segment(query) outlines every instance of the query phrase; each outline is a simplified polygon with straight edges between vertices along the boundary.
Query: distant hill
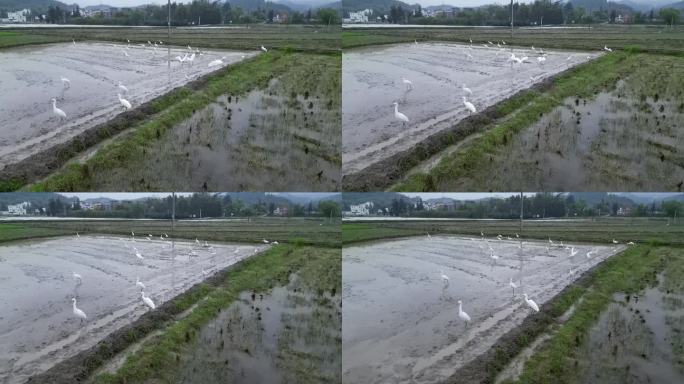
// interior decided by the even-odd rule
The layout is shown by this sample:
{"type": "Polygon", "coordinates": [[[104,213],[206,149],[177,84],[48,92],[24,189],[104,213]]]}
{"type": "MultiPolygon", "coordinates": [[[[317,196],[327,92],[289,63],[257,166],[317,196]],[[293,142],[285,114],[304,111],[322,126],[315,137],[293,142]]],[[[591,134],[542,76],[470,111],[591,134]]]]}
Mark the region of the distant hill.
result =
{"type": "Polygon", "coordinates": [[[349,193],[345,192],[343,195],[343,205],[346,206],[360,204],[368,202],[372,202],[375,206],[382,207],[387,207],[391,206],[393,200],[398,199],[408,202],[413,200],[412,199],[404,195],[397,193],[373,192],[366,193],[350,192],[349,193]]]}
{"type": "Polygon", "coordinates": [[[14,192],[10,193],[0,193],[0,207],[8,205],[16,204],[25,202],[34,203],[37,205],[47,205],[48,202],[53,199],[58,199],[65,202],[72,201],[73,199],[54,193],[43,193],[21,192],[14,192]]]}
{"type": "Polygon", "coordinates": [[[662,8],[671,8],[678,9],[684,11],[684,1],[682,1],[675,3],[667,4],[661,7],[662,8]]]}
{"type": "Polygon", "coordinates": [[[291,12],[292,10],[288,5],[281,3],[277,3],[269,1],[261,0],[229,0],[225,1],[233,7],[240,7],[243,11],[250,12],[258,10],[271,10],[285,12],[291,12]]]}
{"type": "Polygon", "coordinates": [[[570,0],[574,7],[582,7],[588,10],[592,10],[607,9],[608,5],[608,0],[570,0]]]}

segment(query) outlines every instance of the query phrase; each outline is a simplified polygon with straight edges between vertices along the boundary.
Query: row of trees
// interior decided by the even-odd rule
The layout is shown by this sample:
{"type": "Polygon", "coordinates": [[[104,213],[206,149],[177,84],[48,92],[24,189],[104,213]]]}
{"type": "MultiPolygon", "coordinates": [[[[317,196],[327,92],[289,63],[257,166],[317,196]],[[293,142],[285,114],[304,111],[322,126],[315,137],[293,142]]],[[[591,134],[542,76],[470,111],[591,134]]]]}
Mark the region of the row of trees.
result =
{"type": "MultiPolygon", "coordinates": [[[[259,6],[250,11],[238,6],[233,6],[228,2],[201,0],[194,0],[190,3],[171,3],[171,19],[172,25],[181,26],[203,24],[203,25],[230,24],[269,23],[276,22],[276,15],[282,15],[279,21],[294,24],[316,23],[332,25],[340,22],[337,9],[321,8],[315,11],[299,12],[279,11],[273,8],[259,6]]],[[[52,23],[97,24],[126,25],[145,25],[160,26],[167,25],[168,11],[168,5],[148,5],[143,7],[129,8],[120,8],[111,13],[100,13],[92,17],[83,17],[84,15],[77,6],[72,10],[66,10],[59,7],[50,6],[44,22],[52,23]]]]}
{"type": "MultiPolygon", "coordinates": [[[[270,201],[261,201],[251,204],[246,203],[240,199],[233,199],[230,195],[194,194],[190,196],[176,196],[175,217],[179,219],[190,218],[250,217],[263,216],[279,216],[300,217],[309,216],[338,217],[342,214],[340,204],[334,201],[323,200],[316,203],[310,202],[305,205],[290,203],[270,201]]],[[[69,201],[59,198],[50,199],[45,205],[38,203],[31,203],[30,212],[39,212],[46,216],[143,218],[162,219],[171,219],[173,211],[173,198],[170,196],[163,199],[154,198],[134,201],[106,202],[100,207],[93,209],[84,209],[83,205],[79,200],[69,201]]]]}
{"type": "MultiPolygon", "coordinates": [[[[524,26],[544,24],[551,24],[555,25],[568,24],[616,23],[620,13],[632,15],[631,23],[641,24],[658,22],[673,25],[678,22],[680,14],[679,10],[672,8],[664,8],[658,11],[652,10],[648,13],[620,11],[616,7],[588,10],[583,7],[575,7],[572,2],[566,2],[547,0],[537,0],[532,3],[514,3],[514,25],[519,26],[524,26]]],[[[435,17],[426,17],[421,7],[406,9],[400,6],[391,6],[386,21],[383,14],[383,21],[392,23],[425,24],[483,25],[504,26],[510,26],[511,20],[510,6],[504,5],[489,5],[476,8],[455,9],[451,12],[441,12],[435,17]]]]}
{"type": "MultiPolygon", "coordinates": [[[[617,198],[608,198],[592,204],[582,199],[578,199],[573,195],[541,193],[532,196],[523,196],[523,212],[524,218],[576,217],[615,216],[621,215],[642,217],[657,216],[675,217],[684,214],[684,202],[674,201],[667,201],[660,204],[636,205],[628,203],[617,198]]],[[[403,197],[397,197],[385,206],[376,203],[373,209],[374,213],[380,210],[392,216],[407,217],[449,217],[472,218],[514,219],[520,217],[520,196],[513,196],[505,199],[491,199],[479,201],[471,201],[454,204],[448,203],[432,210],[428,210],[427,204],[419,198],[411,199],[403,197]]]]}

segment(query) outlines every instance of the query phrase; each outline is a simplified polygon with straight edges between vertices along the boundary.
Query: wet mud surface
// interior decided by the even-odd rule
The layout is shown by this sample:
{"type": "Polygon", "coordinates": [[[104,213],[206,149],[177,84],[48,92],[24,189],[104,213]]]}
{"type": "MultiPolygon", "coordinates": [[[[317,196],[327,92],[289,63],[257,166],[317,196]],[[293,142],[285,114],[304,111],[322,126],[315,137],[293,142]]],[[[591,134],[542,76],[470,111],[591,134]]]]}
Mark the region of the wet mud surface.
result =
{"type": "Polygon", "coordinates": [[[177,383],[340,383],[341,357],[339,341],[341,337],[341,295],[331,296],[329,292],[317,294],[308,290],[300,284],[298,277],[295,273],[287,286],[275,288],[264,294],[243,292],[237,301],[200,330],[195,344],[188,347],[181,355],[177,383]]]}
{"type": "Polygon", "coordinates": [[[621,293],[613,295],[613,302],[600,314],[597,324],[589,331],[588,340],[581,350],[579,365],[581,373],[579,382],[588,383],[666,383],[684,383],[684,295],[667,289],[663,286],[661,276],[659,286],[650,288],[631,296],[621,293]]]}
{"type": "Polygon", "coordinates": [[[145,294],[152,299],[157,307],[222,269],[238,262],[265,248],[260,246],[181,241],[139,238],[134,239],[108,236],[72,236],[45,240],[20,242],[0,247],[0,304],[6,309],[0,322],[0,380],[3,384],[23,383],[31,376],[42,373],[54,366],[90,348],[120,328],[130,325],[149,310],[142,301],[136,282],[138,276],[145,286],[145,294]],[[71,300],[74,296],[77,300],[77,307],[86,313],[87,321],[82,322],[73,313],[71,300]],[[71,275],[74,271],[82,276],[81,284],[71,275]],[[136,248],[144,258],[139,260],[134,253],[136,248]]]}
{"type": "Polygon", "coordinates": [[[77,44],[68,43],[5,49],[0,52],[3,70],[0,75],[0,169],[48,149],[56,144],[63,143],[87,130],[107,121],[124,111],[117,97],[118,91],[135,108],[173,89],[220,68],[257,54],[253,52],[203,50],[201,57],[198,53],[193,63],[182,64],[174,58],[191,52],[186,48],[181,47],[126,45],[118,44],[77,42],[77,44]],[[51,98],[57,98],[57,106],[66,113],[67,119],[61,119],[53,113],[51,98]],[[208,62],[225,56],[223,66],[208,67],[208,62]],[[60,77],[66,77],[70,82],[70,88],[64,85],[60,77]],[[128,92],[118,89],[119,81],[128,88],[128,92]]]}
{"type": "Polygon", "coordinates": [[[540,307],[591,268],[625,248],[582,244],[564,245],[524,240],[521,253],[519,241],[441,236],[432,236],[373,243],[345,248],[343,253],[343,379],[345,383],[365,382],[374,383],[437,383],[449,379],[460,369],[484,353],[503,336],[521,324],[532,312],[521,295],[526,292],[540,307]],[[463,300],[463,310],[473,319],[468,326],[458,318],[458,300],[463,300]],[[448,286],[442,283],[440,270],[450,278],[448,286]],[[514,295],[509,283],[510,278],[518,285],[514,295]]]}
{"type": "Polygon", "coordinates": [[[512,52],[519,58],[526,56],[530,59],[522,64],[513,64],[508,60],[511,55],[511,48],[488,47],[438,43],[420,43],[347,50],[343,56],[343,175],[353,174],[392,155],[411,148],[431,136],[453,126],[470,115],[461,98],[466,95],[479,112],[545,79],[598,56],[594,53],[547,51],[546,61],[542,64],[537,61],[541,51],[514,47],[512,52]],[[392,103],[396,101],[399,105],[399,111],[409,117],[409,123],[405,124],[395,118],[392,103]],[[463,83],[472,91],[472,96],[463,90],[463,83]],[[403,84],[402,78],[408,79],[413,85],[403,84]]]}
{"type": "Polygon", "coordinates": [[[189,185],[196,190],[299,190],[304,187],[308,190],[339,190],[340,175],[339,166],[339,110],[329,105],[326,97],[289,93],[278,79],[273,79],[267,88],[253,91],[242,97],[222,95],[216,101],[176,126],[148,149],[143,166],[115,170],[94,176],[101,190],[120,188],[123,181],[140,184],[142,188],[151,185],[160,190],[185,188],[189,185]]]}

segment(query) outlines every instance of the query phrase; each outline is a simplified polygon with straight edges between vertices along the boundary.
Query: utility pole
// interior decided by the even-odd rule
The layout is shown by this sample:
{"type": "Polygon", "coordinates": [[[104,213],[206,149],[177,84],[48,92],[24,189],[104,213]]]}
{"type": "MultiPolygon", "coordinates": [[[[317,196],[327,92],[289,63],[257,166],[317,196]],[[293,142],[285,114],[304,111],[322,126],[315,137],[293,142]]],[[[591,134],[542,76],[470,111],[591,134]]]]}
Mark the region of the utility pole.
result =
{"type": "Polygon", "coordinates": [[[513,0],[511,0],[511,6],[510,4],[511,10],[511,39],[513,39],[514,27],[514,7],[513,0]]]}

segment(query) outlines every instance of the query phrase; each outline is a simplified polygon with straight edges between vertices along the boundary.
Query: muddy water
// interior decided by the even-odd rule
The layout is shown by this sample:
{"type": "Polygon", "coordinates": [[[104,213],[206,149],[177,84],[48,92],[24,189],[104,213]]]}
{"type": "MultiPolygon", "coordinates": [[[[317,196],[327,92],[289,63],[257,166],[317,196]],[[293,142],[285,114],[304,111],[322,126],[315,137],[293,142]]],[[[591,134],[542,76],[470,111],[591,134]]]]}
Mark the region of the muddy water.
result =
{"type": "Polygon", "coordinates": [[[236,302],[199,331],[196,343],[181,355],[180,373],[177,383],[339,383],[341,367],[340,339],[341,335],[341,295],[332,296],[328,293],[317,295],[302,288],[298,281],[297,276],[293,275],[288,286],[275,288],[263,295],[244,291],[236,302]]]}
{"type": "Polygon", "coordinates": [[[172,298],[203,279],[206,273],[210,274],[252,255],[264,246],[220,244],[199,245],[185,241],[135,239],[106,236],[73,236],[0,246],[0,305],[3,309],[0,319],[0,382],[4,384],[22,383],[32,375],[46,370],[56,363],[92,346],[113,331],[132,322],[148,310],[141,299],[136,283],[136,276],[146,285],[145,293],[158,305],[172,298]],[[72,314],[72,297],[77,297],[77,307],[84,311],[89,318],[83,323],[72,314]],[[83,276],[81,285],[72,276],[73,271],[83,276]],[[138,249],[144,259],[140,261],[136,258],[134,247],[138,249]]]}
{"type": "Polygon", "coordinates": [[[648,95],[641,91],[636,79],[619,80],[615,90],[600,93],[592,99],[567,98],[562,104],[519,135],[472,180],[465,181],[469,186],[487,189],[512,188],[554,190],[638,190],[679,190],[684,179],[684,135],[681,131],[681,124],[684,119],[684,104],[680,97],[666,93],[648,95]]]}
{"type": "Polygon", "coordinates": [[[488,48],[455,44],[435,43],[420,43],[347,50],[343,55],[343,174],[353,173],[402,150],[408,149],[430,135],[452,126],[469,115],[462,101],[464,82],[474,95],[467,97],[479,110],[483,110],[548,77],[598,56],[596,53],[556,52],[549,51],[546,62],[539,64],[537,58],[540,54],[528,48],[512,48],[517,57],[529,56],[529,62],[513,65],[509,61],[511,49],[488,48]],[[399,102],[399,111],[407,116],[411,122],[404,125],[394,117],[393,102],[399,102]],[[401,81],[404,77],[413,83],[411,89],[401,81]]]}
{"type": "Polygon", "coordinates": [[[458,237],[434,236],[381,242],[345,248],[343,254],[343,382],[348,383],[441,383],[463,365],[487,350],[501,336],[521,323],[531,312],[521,296],[523,292],[541,306],[587,270],[624,248],[573,243],[570,249],[546,242],[524,241],[521,251],[519,242],[493,239],[484,240],[458,237]],[[463,309],[474,320],[468,327],[458,318],[458,299],[463,301],[463,309]],[[440,270],[451,279],[448,287],[441,284],[440,270]],[[519,285],[514,295],[509,285],[509,278],[519,285]],[[498,259],[491,259],[490,246],[498,259]],[[578,254],[571,257],[572,246],[578,254]]]}
{"type": "Polygon", "coordinates": [[[588,341],[578,355],[587,357],[580,360],[579,365],[582,371],[580,382],[589,383],[599,382],[608,384],[613,383],[684,383],[684,295],[665,290],[662,286],[643,290],[637,295],[615,294],[612,302],[600,316],[598,322],[590,331],[588,341]]]}
{"type": "Polygon", "coordinates": [[[188,53],[187,48],[165,47],[161,48],[94,43],[77,42],[77,44],[53,44],[0,50],[0,60],[2,67],[0,74],[0,167],[6,166],[72,137],[119,114],[123,110],[117,98],[118,82],[122,82],[130,91],[123,96],[135,107],[185,83],[221,67],[208,68],[208,62],[226,55],[225,63],[230,64],[257,53],[251,52],[239,52],[207,51],[195,59],[193,65],[181,65],[174,57],[188,53]],[[67,114],[67,120],[60,120],[52,111],[51,98],[57,98],[57,106],[67,114]],[[65,77],[70,80],[72,86],[66,90],[60,78],[65,77]]]}
{"type": "Polygon", "coordinates": [[[291,95],[278,80],[274,79],[266,89],[252,91],[243,98],[225,94],[205,108],[197,111],[191,118],[175,126],[172,131],[158,140],[146,154],[143,166],[97,175],[101,190],[125,187],[131,180],[144,186],[151,185],[160,190],[185,188],[189,185],[196,189],[221,190],[302,190],[337,190],[340,177],[339,165],[339,111],[329,107],[324,99],[308,95],[291,95]]]}

